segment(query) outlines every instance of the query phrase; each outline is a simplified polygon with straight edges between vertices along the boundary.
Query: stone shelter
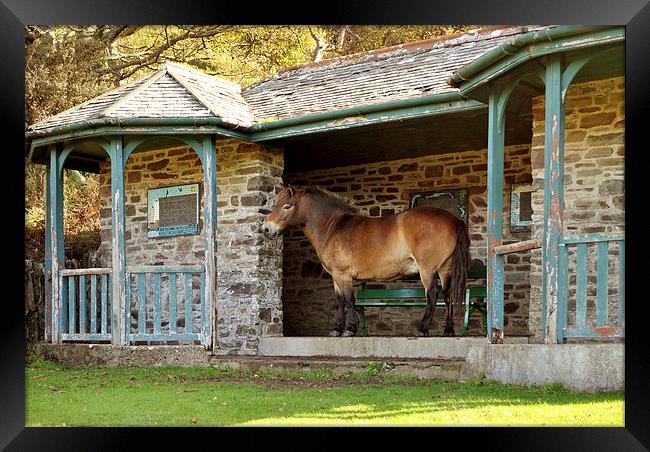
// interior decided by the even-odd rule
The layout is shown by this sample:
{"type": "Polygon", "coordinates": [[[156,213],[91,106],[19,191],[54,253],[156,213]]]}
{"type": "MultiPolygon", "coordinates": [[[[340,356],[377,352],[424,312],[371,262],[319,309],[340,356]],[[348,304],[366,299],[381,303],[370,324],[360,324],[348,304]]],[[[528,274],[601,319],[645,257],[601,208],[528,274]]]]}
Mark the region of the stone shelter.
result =
{"type": "MultiPolygon", "coordinates": [[[[485,281],[469,282],[487,286],[487,326],[478,314],[470,318],[470,332],[498,345],[505,337],[520,336],[528,342],[558,343],[624,335],[624,29],[620,27],[534,26],[497,26],[292,67],[247,88],[172,62],[155,72],[29,127],[31,161],[48,166],[46,264],[52,282],[47,287],[46,329],[48,342],[110,342],[115,345],[199,343],[217,355],[256,355],[266,337],[325,336],[333,323],[334,297],[331,281],[304,235],[296,230],[272,241],[261,234],[260,225],[273,203],[281,184],[318,185],[350,199],[368,216],[392,215],[420,203],[450,198],[469,227],[472,258],[488,266],[485,281]],[[102,200],[100,265],[91,269],[64,269],[62,170],[69,168],[99,173],[102,200]]],[[[414,336],[422,310],[386,307],[367,311],[370,336],[414,336]]],[[[433,332],[442,331],[443,311],[435,310],[433,332]]],[[[411,285],[418,283],[392,282],[387,287],[411,285]]]]}

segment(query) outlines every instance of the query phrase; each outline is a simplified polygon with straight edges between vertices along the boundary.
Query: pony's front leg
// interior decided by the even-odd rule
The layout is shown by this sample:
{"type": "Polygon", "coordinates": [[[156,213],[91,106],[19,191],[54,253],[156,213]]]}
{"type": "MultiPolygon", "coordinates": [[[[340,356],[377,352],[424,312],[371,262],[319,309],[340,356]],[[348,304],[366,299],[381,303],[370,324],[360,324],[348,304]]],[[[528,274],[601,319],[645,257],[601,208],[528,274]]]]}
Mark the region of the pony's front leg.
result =
{"type": "Polygon", "coordinates": [[[332,337],[339,337],[343,333],[344,313],[344,302],[342,294],[338,290],[335,283],[336,301],[335,324],[333,329],[330,331],[329,336],[332,337]]]}
{"type": "MultiPolygon", "coordinates": [[[[359,318],[354,306],[354,294],[351,278],[338,276],[340,277],[334,277],[334,282],[338,305],[335,326],[335,330],[341,328],[340,336],[345,337],[355,336],[358,330],[359,318]],[[345,319],[345,331],[342,327],[344,317],[345,319]]],[[[333,330],[330,336],[335,331],[333,330]]]]}

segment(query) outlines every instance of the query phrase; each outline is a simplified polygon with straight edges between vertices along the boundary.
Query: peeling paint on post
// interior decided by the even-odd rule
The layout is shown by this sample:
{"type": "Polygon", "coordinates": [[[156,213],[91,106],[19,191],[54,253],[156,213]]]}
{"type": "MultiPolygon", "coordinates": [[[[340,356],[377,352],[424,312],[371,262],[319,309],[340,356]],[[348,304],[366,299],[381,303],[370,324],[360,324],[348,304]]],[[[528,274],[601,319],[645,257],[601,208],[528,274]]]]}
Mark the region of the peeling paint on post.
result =
{"type": "Polygon", "coordinates": [[[564,206],[563,193],[564,153],[564,121],[565,121],[561,79],[562,71],[562,55],[549,55],[547,61],[545,107],[545,139],[544,162],[545,171],[544,196],[544,226],[543,267],[542,293],[543,297],[543,329],[546,343],[556,343],[558,339],[558,310],[560,290],[559,283],[560,256],[559,249],[560,238],[563,231],[562,215],[564,206]]]}
{"type": "Polygon", "coordinates": [[[49,176],[50,180],[49,187],[50,198],[49,207],[49,224],[54,225],[51,229],[50,233],[51,237],[50,243],[51,267],[50,272],[51,278],[51,294],[52,304],[51,319],[52,323],[51,330],[52,343],[61,343],[62,326],[60,322],[61,302],[60,272],[64,264],[63,219],[63,184],[62,171],[59,170],[59,158],[60,150],[54,146],[50,146],[50,153],[49,176]]]}
{"type": "Polygon", "coordinates": [[[125,312],[128,308],[125,298],[126,275],[125,270],[125,243],[124,238],[125,228],[124,169],[123,140],[122,136],[111,137],[110,152],[111,168],[112,202],[112,267],[113,272],[112,285],[113,302],[111,319],[112,333],[112,344],[117,345],[128,345],[129,325],[126,325],[126,316],[125,312]]]}
{"type": "Polygon", "coordinates": [[[44,286],[44,293],[45,297],[44,302],[44,341],[49,342],[52,338],[52,320],[51,316],[52,308],[52,282],[51,278],[52,272],[52,247],[51,240],[52,236],[51,229],[51,202],[50,161],[46,161],[45,180],[45,254],[44,259],[45,263],[44,286]]]}
{"type": "Polygon", "coordinates": [[[201,342],[205,349],[213,348],[215,331],[214,320],[216,316],[214,312],[216,287],[215,244],[216,218],[216,189],[217,185],[216,154],[214,143],[214,137],[208,135],[203,138],[203,167],[205,192],[204,207],[205,251],[205,307],[201,327],[201,342]]]}
{"type": "Polygon", "coordinates": [[[504,116],[499,115],[499,101],[502,90],[497,86],[492,86],[489,99],[488,132],[488,174],[487,178],[488,194],[488,219],[487,230],[488,236],[487,281],[488,289],[487,294],[488,302],[487,328],[489,341],[495,344],[503,342],[504,313],[503,295],[504,269],[504,260],[503,256],[495,254],[494,249],[502,245],[503,235],[503,195],[504,173],[504,116]]]}

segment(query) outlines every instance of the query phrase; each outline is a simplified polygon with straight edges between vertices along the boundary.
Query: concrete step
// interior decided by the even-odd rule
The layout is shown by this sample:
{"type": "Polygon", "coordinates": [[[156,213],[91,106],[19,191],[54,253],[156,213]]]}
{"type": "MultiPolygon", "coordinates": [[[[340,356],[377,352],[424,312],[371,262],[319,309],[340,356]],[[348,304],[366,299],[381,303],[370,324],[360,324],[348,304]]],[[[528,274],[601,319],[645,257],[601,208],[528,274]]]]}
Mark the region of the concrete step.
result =
{"type": "Polygon", "coordinates": [[[323,357],[295,357],[225,356],[212,356],[209,361],[212,367],[222,370],[249,370],[254,372],[267,371],[290,371],[305,372],[328,371],[336,376],[372,372],[380,376],[389,375],[395,375],[405,377],[414,377],[422,379],[438,379],[457,382],[459,380],[464,360],[440,359],[391,359],[381,360],[323,357]]]}
{"type": "MultiPolygon", "coordinates": [[[[486,343],[487,339],[483,337],[350,337],[346,338],[334,337],[260,337],[258,353],[262,356],[310,356],[363,358],[428,359],[465,359],[469,345],[481,345],[486,343]]],[[[505,343],[527,343],[527,337],[507,338],[505,343]]]]}

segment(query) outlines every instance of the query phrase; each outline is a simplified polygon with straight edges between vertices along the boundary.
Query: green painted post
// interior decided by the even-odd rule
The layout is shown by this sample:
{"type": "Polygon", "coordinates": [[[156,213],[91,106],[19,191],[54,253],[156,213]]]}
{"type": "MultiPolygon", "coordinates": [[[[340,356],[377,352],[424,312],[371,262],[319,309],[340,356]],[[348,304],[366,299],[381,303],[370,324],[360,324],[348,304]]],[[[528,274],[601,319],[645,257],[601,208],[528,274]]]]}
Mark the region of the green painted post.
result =
{"type": "Polygon", "coordinates": [[[109,275],[105,274],[101,274],[101,306],[100,323],[101,333],[104,334],[108,333],[108,295],[108,283],[109,275]]]}
{"type": "Polygon", "coordinates": [[[169,317],[169,334],[177,334],[177,274],[172,272],[168,274],[168,283],[169,317]]]}
{"type": "Polygon", "coordinates": [[[546,343],[558,343],[558,311],[560,291],[560,258],[559,245],[563,230],[562,216],[564,207],[563,193],[564,129],[565,119],[561,80],[562,72],[562,56],[557,54],[547,56],[545,107],[544,196],[544,225],[543,270],[542,292],[543,298],[544,339],[546,343]]]}
{"type": "Polygon", "coordinates": [[[624,239],[619,242],[619,259],[618,288],[617,323],[620,325],[624,325],[625,318],[624,314],[625,310],[625,243],[624,239]]]}
{"type": "Polygon", "coordinates": [[[52,270],[51,217],[50,208],[51,204],[50,161],[46,161],[45,180],[45,247],[44,266],[45,270],[44,281],[44,291],[45,295],[44,306],[44,341],[49,343],[52,339],[52,320],[51,316],[52,308],[52,279],[51,281],[52,270]]]}
{"type": "Polygon", "coordinates": [[[217,172],[216,167],[216,152],[214,144],[214,137],[208,135],[203,138],[203,150],[204,196],[205,266],[205,272],[203,276],[205,280],[205,297],[204,308],[201,322],[201,342],[205,349],[212,348],[216,341],[214,337],[216,328],[214,323],[215,315],[214,316],[216,297],[216,272],[215,257],[217,210],[216,205],[217,172]]]}
{"type": "Polygon", "coordinates": [[[90,310],[90,334],[97,334],[97,305],[98,301],[97,294],[97,274],[92,274],[90,280],[91,288],[91,292],[90,299],[91,297],[90,310]]]}
{"type": "Polygon", "coordinates": [[[68,320],[68,334],[74,334],[77,332],[75,327],[76,325],[76,283],[75,276],[69,276],[68,279],[68,311],[69,315],[68,320]]]}
{"type": "Polygon", "coordinates": [[[568,316],[568,252],[566,244],[560,244],[559,249],[559,262],[560,266],[559,271],[559,275],[560,281],[559,285],[560,291],[559,295],[558,316],[558,328],[557,332],[558,342],[560,343],[564,342],[564,330],[567,324],[568,316]]]}
{"type": "Polygon", "coordinates": [[[504,287],[504,257],[494,254],[494,248],[502,245],[503,235],[503,197],[504,175],[504,116],[499,115],[499,102],[502,89],[492,85],[489,98],[488,129],[488,213],[487,229],[488,235],[487,254],[487,300],[488,312],[487,319],[488,325],[487,332],[489,341],[494,344],[503,343],[504,309],[503,293],[504,287]]]}
{"type": "Polygon", "coordinates": [[[137,307],[138,315],[138,334],[145,334],[146,324],[146,286],[145,282],[146,274],[144,273],[137,273],[137,297],[138,309],[137,307]]]}
{"type": "Polygon", "coordinates": [[[161,333],[162,312],[161,305],[161,273],[156,273],[152,275],[153,297],[154,295],[153,306],[153,335],[160,335],[161,333]]]}
{"type": "Polygon", "coordinates": [[[51,330],[52,343],[61,343],[61,334],[64,327],[61,320],[62,308],[62,290],[60,278],[60,272],[65,266],[64,258],[63,215],[63,188],[62,171],[59,170],[59,158],[60,150],[51,145],[50,150],[49,179],[49,219],[51,271],[51,298],[52,302],[51,319],[52,323],[51,330]]]}
{"type": "Polygon", "coordinates": [[[192,312],[193,306],[192,283],[192,273],[184,273],[184,299],[185,321],[185,333],[193,333],[193,317],[192,312]]]}
{"type": "Polygon", "coordinates": [[[87,317],[86,306],[86,282],[85,275],[80,275],[79,278],[79,333],[82,334],[86,333],[86,321],[87,317]]]}
{"type": "Polygon", "coordinates": [[[112,336],[112,344],[117,345],[127,345],[128,330],[126,326],[126,314],[125,285],[126,281],[125,262],[125,243],[124,239],[125,227],[125,206],[124,175],[123,136],[116,136],[111,138],[110,150],[111,168],[112,203],[112,314],[111,318],[112,336]]]}
{"type": "Polygon", "coordinates": [[[608,297],[608,289],[607,285],[608,279],[608,248],[609,242],[605,241],[597,243],[597,288],[596,311],[596,326],[601,327],[606,326],[608,317],[608,307],[607,303],[608,297]]]}

